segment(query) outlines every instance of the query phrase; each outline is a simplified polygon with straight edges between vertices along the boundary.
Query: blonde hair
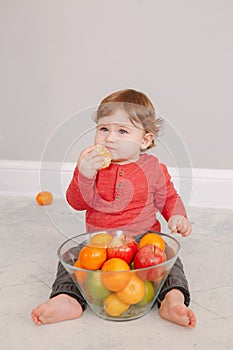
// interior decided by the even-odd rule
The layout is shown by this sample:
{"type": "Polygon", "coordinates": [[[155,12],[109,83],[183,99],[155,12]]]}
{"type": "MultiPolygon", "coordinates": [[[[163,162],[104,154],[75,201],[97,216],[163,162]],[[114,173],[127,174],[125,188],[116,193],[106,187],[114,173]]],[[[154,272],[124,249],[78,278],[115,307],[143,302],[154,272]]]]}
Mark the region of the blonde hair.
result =
{"type": "MultiPolygon", "coordinates": [[[[148,133],[152,133],[156,138],[162,125],[162,119],[156,117],[156,112],[154,107],[152,103],[148,97],[144,93],[131,89],[127,89],[114,92],[102,100],[95,114],[94,119],[96,123],[102,118],[106,116],[110,116],[118,109],[122,109],[126,111],[132,124],[136,126],[134,123],[136,122],[140,122],[147,134],[148,133]]],[[[152,142],[148,147],[148,149],[155,146],[154,138],[152,142]]]]}

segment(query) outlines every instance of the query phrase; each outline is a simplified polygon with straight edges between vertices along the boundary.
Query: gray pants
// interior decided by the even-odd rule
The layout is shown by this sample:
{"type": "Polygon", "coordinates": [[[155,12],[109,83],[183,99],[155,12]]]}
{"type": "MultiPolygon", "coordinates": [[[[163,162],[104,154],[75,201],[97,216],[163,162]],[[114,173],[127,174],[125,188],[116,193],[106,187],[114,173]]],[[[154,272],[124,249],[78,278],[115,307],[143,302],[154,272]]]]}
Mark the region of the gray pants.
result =
{"type": "MultiPolygon", "coordinates": [[[[179,257],[177,259],[158,296],[156,301],[159,308],[161,303],[167,292],[173,289],[177,289],[181,291],[184,295],[185,301],[185,305],[188,306],[190,302],[190,295],[188,287],[188,283],[185,276],[182,263],[179,257]]],[[[66,294],[76,299],[81,305],[83,310],[86,310],[87,304],[80,292],[78,288],[68,273],[59,261],[57,275],[55,280],[52,286],[52,290],[50,298],[54,297],[60,294],[66,294]]]]}

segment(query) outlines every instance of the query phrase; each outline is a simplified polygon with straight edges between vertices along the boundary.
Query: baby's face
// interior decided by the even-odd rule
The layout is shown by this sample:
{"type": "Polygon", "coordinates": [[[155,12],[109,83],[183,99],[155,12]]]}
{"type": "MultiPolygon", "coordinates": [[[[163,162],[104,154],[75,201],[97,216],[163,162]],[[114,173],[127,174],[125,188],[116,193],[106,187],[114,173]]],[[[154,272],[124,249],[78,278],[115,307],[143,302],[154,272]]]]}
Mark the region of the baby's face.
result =
{"type": "Polygon", "coordinates": [[[112,157],[112,162],[115,162],[123,164],[132,162],[136,161],[139,157],[142,148],[144,150],[144,143],[145,131],[140,122],[132,124],[127,113],[123,110],[119,109],[114,114],[100,118],[97,124],[95,138],[95,144],[101,144],[105,146],[110,152],[112,157]]]}

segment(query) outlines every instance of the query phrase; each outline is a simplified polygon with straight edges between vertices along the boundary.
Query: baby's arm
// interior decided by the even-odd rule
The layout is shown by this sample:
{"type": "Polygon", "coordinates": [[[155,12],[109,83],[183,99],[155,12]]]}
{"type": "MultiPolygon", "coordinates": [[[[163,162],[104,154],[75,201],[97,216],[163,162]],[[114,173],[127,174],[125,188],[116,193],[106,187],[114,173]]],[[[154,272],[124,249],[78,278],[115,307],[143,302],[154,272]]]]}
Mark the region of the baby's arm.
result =
{"type": "Polygon", "coordinates": [[[86,148],[82,151],[78,159],[76,168],[74,172],[73,177],[66,192],[66,198],[71,207],[77,210],[86,210],[90,207],[91,203],[90,199],[92,200],[94,196],[95,181],[97,169],[100,163],[99,157],[95,157],[93,154],[94,146],[86,148]]]}
{"type": "Polygon", "coordinates": [[[77,210],[88,210],[89,208],[93,208],[94,202],[93,203],[96,193],[96,187],[95,189],[96,181],[96,175],[98,170],[102,167],[105,160],[104,156],[100,155],[97,146],[92,146],[83,150],[80,155],[78,159],[76,168],[72,179],[67,190],[66,195],[67,200],[71,207],[77,210]]]}
{"type": "Polygon", "coordinates": [[[164,164],[161,164],[160,172],[161,171],[157,187],[157,192],[155,198],[156,203],[158,208],[163,216],[168,222],[168,226],[172,233],[178,233],[185,237],[191,233],[192,229],[191,225],[187,217],[185,208],[182,200],[176,190],[169,174],[167,168],[164,164]]]}
{"type": "Polygon", "coordinates": [[[88,202],[87,197],[93,198],[94,188],[95,184],[95,180],[84,177],[79,171],[78,167],[77,166],[74,172],[73,177],[66,192],[66,197],[67,201],[71,207],[77,210],[87,210],[90,206],[88,202]]]}

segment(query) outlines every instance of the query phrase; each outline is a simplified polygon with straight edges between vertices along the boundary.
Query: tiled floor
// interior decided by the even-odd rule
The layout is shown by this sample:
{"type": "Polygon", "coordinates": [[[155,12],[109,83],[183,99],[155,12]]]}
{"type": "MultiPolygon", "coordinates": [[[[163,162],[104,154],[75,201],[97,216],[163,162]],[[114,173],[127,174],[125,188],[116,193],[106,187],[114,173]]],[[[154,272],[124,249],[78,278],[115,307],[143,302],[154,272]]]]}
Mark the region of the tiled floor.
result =
{"type": "Polygon", "coordinates": [[[68,207],[63,200],[55,201],[46,211],[35,203],[34,199],[24,198],[0,197],[0,313],[0,342],[2,350],[23,349],[82,349],[118,349],[160,349],[165,350],[169,349],[227,350],[233,349],[233,214],[232,210],[192,208],[188,211],[193,225],[193,234],[187,238],[178,238],[182,246],[181,255],[189,282],[192,295],[191,307],[197,315],[197,327],[192,330],[177,326],[161,319],[158,314],[155,306],[147,316],[137,320],[126,322],[112,322],[99,319],[88,309],[80,319],[44,326],[37,326],[31,321],[30,312],[33,307],[47,299],[56,269],[57,260],[56,253],[58,247],[67,238],[75,235],[84,230],[81,216],[75,216],[68,207]]]}

